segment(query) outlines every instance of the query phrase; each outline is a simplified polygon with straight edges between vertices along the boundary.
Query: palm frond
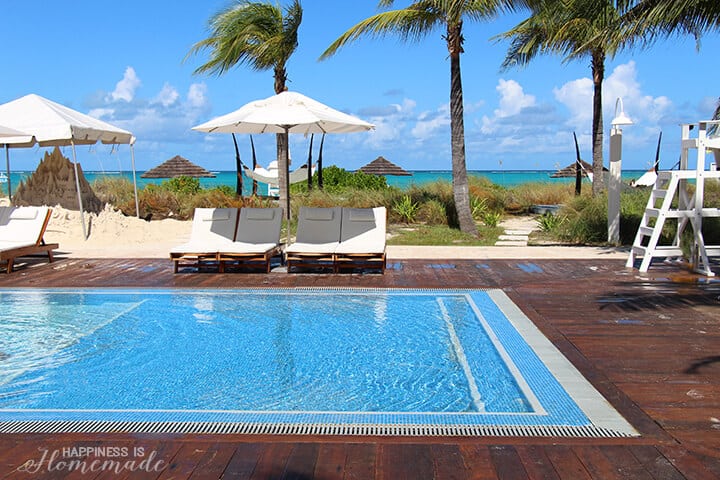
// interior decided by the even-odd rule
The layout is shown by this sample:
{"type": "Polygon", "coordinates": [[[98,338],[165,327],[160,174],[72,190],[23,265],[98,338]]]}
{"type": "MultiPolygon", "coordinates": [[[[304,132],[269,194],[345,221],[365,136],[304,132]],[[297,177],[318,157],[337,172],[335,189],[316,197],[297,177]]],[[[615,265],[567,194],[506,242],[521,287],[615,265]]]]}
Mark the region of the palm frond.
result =
{"type": "MultiPolygon", "coordinates": [[[[444,24],[445,18],[437,12],[417,9],[412,5],[405,9],[389,11],[376,14],[362,21],[349,29],[331,44],[320,57],[321,61],[333,55],[342,47],[364,36],[381,37],[391,34],[397,34],[402,40],[416,40],[423,37],[439,25],[444,24]]],[[[435,3],[433,2],[421,2],[425,3],[435,3]]]]}
{"type": "Polygon", "coordinates": [[[302,10],[298,0],[295,0],[286,10],[286,16],[279,6],[268,3],[245,1],[227,7],[211,17],[208,24],[210,33],[209,37],[193,45],[187,56],[198,54],[203,51],[209,51],[209,60],[195,69],[195,73],[208,73],[220,75],[239,64],[246,64],[251,68],[259,71],[271,69],[280,63],[284,65],[297,46],[297,31],[302,18],[302,10]]]}

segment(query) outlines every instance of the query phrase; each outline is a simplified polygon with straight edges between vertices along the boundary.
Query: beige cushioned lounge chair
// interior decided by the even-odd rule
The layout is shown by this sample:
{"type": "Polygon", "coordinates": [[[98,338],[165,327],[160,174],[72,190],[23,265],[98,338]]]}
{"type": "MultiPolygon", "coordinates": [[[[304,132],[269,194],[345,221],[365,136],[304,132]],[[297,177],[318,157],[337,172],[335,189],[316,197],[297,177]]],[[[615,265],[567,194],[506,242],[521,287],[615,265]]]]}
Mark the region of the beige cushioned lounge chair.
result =
{"type": "Polygon", "coordinates": [[[290,244],[286,249],[286,257],[288,272],[294,267],[311,267],[330,268],[334,269],[334,254],[340,238],[342,207],[320,208],[301,207],[298,214],[298,225],[295,243],[290,244]]]}
{"type": "Polygon", "coordinates": [[[46,244],[43,237],[53,210],[47,207],[25,206],[27,207],[4,207],[0,209],[0,261],[7,261],[6,271],[10,274],[13,270],[15,258],[44,253],[48,255],[49,262],[53,262],[53,250],[60,248],[57,243],[46,244]]]}
{"type": "Polygon", "coordinates": [[[335,250],[335,262],[336,272],[342,269],[365,268],[380,269],[383,273],[386,265],[386,221],[387,213],[385,207],[377,207],[373,208],[343,208],[342,212],[341,233],[340,241],[335,250]]]}
{"type": "Polygon", "coordinates": [[[238,208],[196,208],[194,212],[190,241],[172,248],[169,255],[174,264],[174,272],[177,273],[181,262],[189,262],[182,265],[186,266],[194,266],[199,269],[203,262],[217,262],[219,252],[222,246],[233,241],[237,224],[238,208]]]}
{"type": "Polygon", "coordinates": [[[279,207],[275,208],[254,208],[242,207],[235,233],[235,240],[221,243],[218,255],[219,266],[221,273],[228,263],[248,266],[257,265],[264,267],[266,272],[270,271],[272,258],[280,252],[280,238],[283,209],[279,207]]]}

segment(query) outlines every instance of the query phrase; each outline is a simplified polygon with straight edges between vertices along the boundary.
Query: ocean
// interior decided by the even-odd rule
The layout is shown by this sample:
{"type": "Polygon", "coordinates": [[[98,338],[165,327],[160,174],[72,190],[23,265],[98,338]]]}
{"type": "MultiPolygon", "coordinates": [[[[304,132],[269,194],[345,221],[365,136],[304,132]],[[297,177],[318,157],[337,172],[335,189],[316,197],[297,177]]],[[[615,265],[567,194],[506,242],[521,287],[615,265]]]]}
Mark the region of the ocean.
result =
{"type": "MultiPolygon", "coordinates": [[[[468,171],[468,175],[483,177],[498,185],[505,187],[512,187],[529,183],[535,183],[574,184],[575,178],[553,178],[549,177],[555,170],[486,170],[481,171],[468,171]]],[[[452,181],[452,171],[411,171],[412,176],[386,176],[389,185],[404,189],[408,188],[413,185],[420,185],[437,181],[452,181]]],[[[236,183],[236,171],[218,171],[215,178],[201,178],[200,183],[203,188],[211,188],[222,185],[227,185],[234,188],[236,183]]],[[[132,181],[132,172],[105,172],[89,171],[84,173],[91,185],[94,180],[104,177],[116,177],[123,176],[132,181]]],[[[20,181],[30,176],[31,172],[11,172],[11,184],[14,191],[20,181]]],[[[641,170],[629,170],[621,172],[623,181],[628,182],[641,176],[645,172],[641,170]]],[[[143,172],[139,171],[137,175],[138,188],[141,189],[146,185],[151,183],[160,184],[164,179],[145,179],[140,176],[143,172]]],[[[252,182],[245,176],[243,184],[243,190],[245,194],[251,194],[252,182]]],[[[259,184],[259,194],[266,194],[267,185],[259,184]]],[[[7,196],[7,183],[1,183],[3,195],[7,196]]],[[[590,183],[585,179],[586,184],[590,183]]]]}

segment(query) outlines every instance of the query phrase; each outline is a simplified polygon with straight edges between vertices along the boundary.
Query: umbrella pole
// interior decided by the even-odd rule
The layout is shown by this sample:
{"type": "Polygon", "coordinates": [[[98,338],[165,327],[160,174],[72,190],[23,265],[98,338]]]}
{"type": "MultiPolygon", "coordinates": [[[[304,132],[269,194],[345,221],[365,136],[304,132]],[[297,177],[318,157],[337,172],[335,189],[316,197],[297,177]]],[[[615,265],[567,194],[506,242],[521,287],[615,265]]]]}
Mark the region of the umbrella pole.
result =
{"type": "MultiPolygon", "coordinates": [[[[252,170],[254,171],[257,166],[257,162],[255,149],[254,144],[252,137],[252,135],[250,135],[250,139],[252,155],[252,170]]],[[[257,196],[258,184],[258,182],[254,179],[253,178],[252,189],[252,196],[257,196]]]]}
{"type": "Polygon", "coordinates": [[[318,161],[318,186],[320,190],[323,190],[323,183],[322,168],[323,170],[322,159],[323,147],[324,143],[325,133],[322,134],[321,140],[318,161]]]}
{"type": "Polygon", "coordinates": [[[78,201],[80,212],[80,218],[82,227],[83,235],[83,239],[87,240],[88,237],[84,220],[84,211],[80,187],[78,170],[78,166],[76,157],[76,153],[74,141],[71,138],[71,144],[73,157],[73,161],[75,176],[76,189],[78,201]]]}
{"type": "Polygon", "coordinates": [[[310,146],[309,151],[307,163],[307,181],[308,191],[312,190],[312,151],[314,134],[311,134],[310,146]]]}
{"type": "Polygon", "coordinates": [[[8,197],[10,201],[11,204],[12,202],[12,195],[10,170],[9,151],[9,145],[5,143],[6,165],[7,175],[8,197]]]}
{"type": "Polygon", "coordinates": [[[290,193],[289,170],[289,126],[284,126],[285,134],[284,132],[286,146],[284,154],[285,156],[285,171],[286,209],[286,215],[288,222],[288,240],[289,238],[289,229],[290,227],[289,222],[291,217],[290,206],[290,193]]]}

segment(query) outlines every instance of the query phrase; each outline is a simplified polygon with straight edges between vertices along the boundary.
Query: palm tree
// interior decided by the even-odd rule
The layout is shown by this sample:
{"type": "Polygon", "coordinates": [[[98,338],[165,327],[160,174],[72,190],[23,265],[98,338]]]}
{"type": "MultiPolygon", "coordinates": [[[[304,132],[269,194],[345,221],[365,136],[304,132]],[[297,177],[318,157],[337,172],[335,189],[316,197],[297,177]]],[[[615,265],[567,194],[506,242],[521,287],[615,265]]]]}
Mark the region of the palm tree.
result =
{"type": "Polygon", "coordinates": [[[715,30],[720,30],[720,3],[716,0],[617,0],[622,9],[628,11],[628,19],[632,28],[636,28],[640,25],[651,25],[660,28],[660,32],[667,35],[679,32],[690,33],[697,37],[704,32],[715,30]]]}
{"type": "MultiPolygon", "coordinates": [[[[302,8],[298,0],[293,0],[283,13],[281,6],[268,3],[240,0],[215,14],[209,21],[210,36],[192,46],[188,56],[207,50],[210,50],[210,59],[195,70],[196,74],[207,73],[221,75],[237,64],[246,64],[256,71],[274,70],[274,90],[277,95],[286,90],[287,75],[286,64],[298,46],[297,33],[302,20],[302,8]]],[[[285,160],[289,142],[287,134],[277,134],[278,177],[280,197],[280,204],[284,205],[288,195],[286,178],[288,170],[285,160]]],[[[241,169],[238,164],[238,176],[241,169]]]]}
{"type": "MultiPolygon", "coordinates": [[[[463,51],[464,38],[462,29],[464,19],[477,20],[491,19],[504,9],[512,9],[514,4],[520,4],[525,2],[505,0],[416,0],[406,8],[379,13],[363,21],[352,27],[331,44],[320,58],[324,59],[336,53],[339,48],[364,35],[383,36],[390,34],[397,34],[404,40],[417,40],[425,36],[438,27],[445,30],[444,38],[449,53],[451,82],[450,95],[451,139],[453,191],[456,212],[460,231],[477,236],[477,228],[472,217],[470,207],[465,148],[463,94],[461,78],[460,56],[463,51]]],[[[380,0],[379,7],[392,7],[394,0],[380,0]]]]}
{"type": "Polygon", "coordinates": [[[623,18],[616,2],[611,0],[537,0],[531,6],[532,13],[530,17],[498,37],[512,40],[503,67],[508,68],[512,66],[525,65],[541,53],[552,53],[564,55],[564,61],[589,57],[593,84],[592,138],[593,178],[593,196],[604,190],[603,154],[602,83],[604,79],[606,58],[612,58],[619,50],[632,44],[636,39],[640,39],[645,32],[639,30],[633,35],[623,35],[623,18]]]}

